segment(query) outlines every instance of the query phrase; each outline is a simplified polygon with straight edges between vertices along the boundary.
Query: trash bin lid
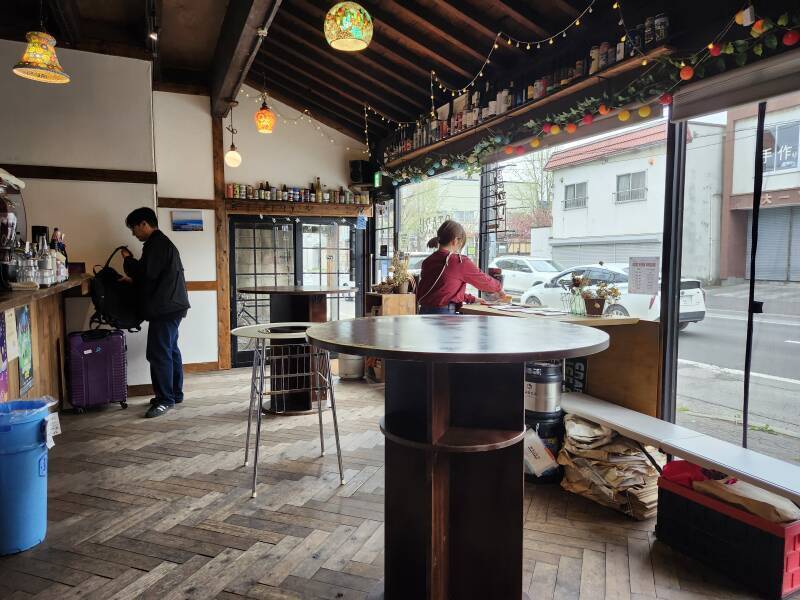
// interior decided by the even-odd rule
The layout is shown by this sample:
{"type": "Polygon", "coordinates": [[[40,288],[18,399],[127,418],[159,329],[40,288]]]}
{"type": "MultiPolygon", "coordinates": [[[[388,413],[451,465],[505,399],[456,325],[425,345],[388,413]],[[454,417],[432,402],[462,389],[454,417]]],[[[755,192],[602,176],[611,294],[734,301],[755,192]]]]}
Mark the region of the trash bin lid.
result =
{"type": "Polygon", "coordinates": [[[0,426],[4,426],[25,423],[40,420],[46,416],[49,412],[49,407],[55,404],[55,399],[48,397],[31,400],[17,400],[8,402],[0,403],[0,426]]]}

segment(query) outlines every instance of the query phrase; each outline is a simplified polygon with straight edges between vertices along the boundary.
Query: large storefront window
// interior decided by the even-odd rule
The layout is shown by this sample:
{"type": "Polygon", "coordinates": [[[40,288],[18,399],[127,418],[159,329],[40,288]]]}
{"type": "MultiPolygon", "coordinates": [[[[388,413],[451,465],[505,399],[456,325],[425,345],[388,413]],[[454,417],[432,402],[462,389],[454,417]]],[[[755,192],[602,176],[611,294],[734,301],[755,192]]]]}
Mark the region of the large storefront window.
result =
{"type": "MultiPolygon", "coordinates": [[[[676,417],[678,423],[736,444],[742,443],[745,351],[748,311],[754,167],[757,130],[757,104],[732,109],[688,123],[690,143],[687,149],[681,285],[681,310],[692,285],[699,281],[705,290],[705,318],[680,333],[676,417]],[[716,177],[704,178],[699,185],[689,186],[688,178],[699,161],[712,159],[720,165],[716,177]]],[[[763,189],[760,203],[756,263],[755,300],[763,302],[763,314],[755,314],[747,434],[749,448],[785,460],[800,463],[800,267],[800,171],[797,163],[798,125],[800,121],[800,93],[768,100],[763,140],[763,189]]]]}
{"type": "Polygon", "coordinates": [[[387,278],[392,257],[395,251],[395,203],[393,199],[384,203],[376,203],[375,208],[375,246],[373,282],[380,282],[387,278]]]}
{"type": "Polygon", "coordinates": [[[432,252],[427,246],[428,241],[436,235],[436,231],[443,221],[450,219],[456,220],[464,226],[467,234],[467,242],[463,252],[478,264],[478,243],[480,198],[480,183],[478,175],[468,176],[459,170],[439,176],[402,186],[399,191],[399,222],[398,249],[409,255],[409,269],[413,272],[419,272],[421,262],[432,252]]]}
{"type": "Polygon", "coordinates": [[[563,284],[575,276],[615,285],[622,294],[618,302],[605,308],[608,314],[629,315],[648,320],[659,320],[660,298],[658,294],[629,294],[627,288],[630,257],[646,257],[660,260],[663,228],[664,190],[666,171],[666,121],[662,119],[622,128],[610,133],[539,150],[484,169],[484,207],[492,215],[492,204],[504,204],[504,219],[493,228],[486,228],[487,265],[503,268],[505,290],[525,304],[560,309],[569,308],[570,297],[563,284]]]}

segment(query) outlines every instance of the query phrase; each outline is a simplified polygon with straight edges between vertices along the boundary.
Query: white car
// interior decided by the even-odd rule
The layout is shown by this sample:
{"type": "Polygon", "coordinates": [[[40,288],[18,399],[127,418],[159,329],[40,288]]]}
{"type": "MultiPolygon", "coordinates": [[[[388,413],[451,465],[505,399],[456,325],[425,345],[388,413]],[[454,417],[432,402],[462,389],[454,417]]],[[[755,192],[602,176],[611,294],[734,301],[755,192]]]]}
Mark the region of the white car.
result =
{"type": "Polygon", "coordinates": [[[548,282],[562,270],[561,266],[553,260],[521,255],[507,255],[495,258],[490,264],[490,268],[501,268],[503,277],[503,287],[505,291],[516,295],[522,293],[538,282],[548,282]]]}
{"type": "MultiPolygon", "coordinates": [[[[521,303],[530,306],[541,306],[559,309],[564,309],[564,295],[568,292],[573,276],[580,276],[589,280],[590,286],[602,281],[619,288],[621,295],[617,302],[606,306],[605,314],[628,316],[633,316],[647,320],[657,321],[660,317],[660,295],[628,294],[628,265],[593,264],[573,267],[559,273],[546,282],[534,284],[521,296],[521,303]]],[[[702,321],[706,314],[705,294],[700,281],[695,279],[682,279],[680,287],[680,329],[685,329],[691,323],[702,321]]]]}

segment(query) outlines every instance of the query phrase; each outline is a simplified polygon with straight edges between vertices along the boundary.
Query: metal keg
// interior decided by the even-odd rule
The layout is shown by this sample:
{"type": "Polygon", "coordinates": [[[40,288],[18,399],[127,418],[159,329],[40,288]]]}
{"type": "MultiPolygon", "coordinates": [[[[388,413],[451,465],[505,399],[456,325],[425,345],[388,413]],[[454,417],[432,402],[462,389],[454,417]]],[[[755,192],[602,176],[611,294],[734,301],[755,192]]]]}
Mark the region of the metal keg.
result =
{"type": "Polygon", "coordinates": [[[560,362],[529,362],[525,364],[524,386],[525,392],[524,400],[525,410],[537,413],[552,413],[560,411],[560,405],[562,381],[562,368],[560,362]]]}

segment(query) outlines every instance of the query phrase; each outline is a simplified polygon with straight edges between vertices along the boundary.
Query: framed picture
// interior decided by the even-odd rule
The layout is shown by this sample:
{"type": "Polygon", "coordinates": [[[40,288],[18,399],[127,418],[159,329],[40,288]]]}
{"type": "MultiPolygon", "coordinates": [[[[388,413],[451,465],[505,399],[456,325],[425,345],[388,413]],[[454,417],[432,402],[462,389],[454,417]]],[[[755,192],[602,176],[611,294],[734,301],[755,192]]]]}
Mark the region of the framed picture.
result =
{"type": "Polygon", "coordinates": [[[202,212],[199,210],[171,210],[172,230],[175,231],[203,231],[203,223],[202,212]]]}

